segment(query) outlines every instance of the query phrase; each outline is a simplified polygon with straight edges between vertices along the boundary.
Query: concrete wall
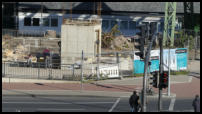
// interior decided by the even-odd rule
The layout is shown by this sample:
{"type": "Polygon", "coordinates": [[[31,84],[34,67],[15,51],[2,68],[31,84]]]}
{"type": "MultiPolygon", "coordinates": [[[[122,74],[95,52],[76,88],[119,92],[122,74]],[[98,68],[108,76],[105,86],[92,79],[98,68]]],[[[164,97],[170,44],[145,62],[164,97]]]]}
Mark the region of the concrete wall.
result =
{"type": "Polygon", "coordinates": [[[87,58],[94,58],[96,54],[96,34],[96,30],[99,30],[99,41],[100,39],[99,46],[99,52],[101,52],[101,24],[89,24],[91,25],[76,24],[72,23],[74,24],[68,24],[62,25],[61,32],[61,64],[73,64],[78,61],[76,60],[81,60],[81,54],[83,49],[84,53],[84,56],[87,58]]]}

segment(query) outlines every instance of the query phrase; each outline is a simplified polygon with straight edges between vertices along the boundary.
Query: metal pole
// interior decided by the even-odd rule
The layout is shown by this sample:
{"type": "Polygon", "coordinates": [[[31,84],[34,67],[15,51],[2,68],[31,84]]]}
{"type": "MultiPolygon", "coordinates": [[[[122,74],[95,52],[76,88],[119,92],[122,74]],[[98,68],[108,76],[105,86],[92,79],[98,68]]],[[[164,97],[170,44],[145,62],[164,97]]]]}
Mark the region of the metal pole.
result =
{"type": "Polygon", "coordinates": [[[40,63],[38,61],[38,80],[40,77],[40,63]]]}
{"type": "Polygon", "coordinates": [[[97,79],[98,81],[100,77],[99,72],[99,68],[100,60],[100,56],[98,52],[97,63],[97,79]]]}
{"type": "Polygon", "coordinates": [[[152,47],[153,41],[154,41],[156,37],[155,38],[156,34],[155,33],[152,37],[151,42],[149,42],[149,45],[147,49],[146,55],[144,61],[145,64],[144,69],[143,84],[143,90],[142,99],[143,97],[142,101],[143,105],[142,103],[142,111],[145,112],[146,112],[146,94],[147,80],[147,75],[148,63],[150,56],[150,52],[152,47]]]}
{"type": "Polygon", "coordinates": [[[160,72],[159,81],[159,93],[158,106],[158,111],[160,112],[162,108],[162,86],[161,88],[162,78],[161,78],[163,71],[163,48],[162,41],[162,37],[159,37],[160,51],[160,69],[159,67],[160,72]]]}
{"type": "Polygon", "coordinates": [[[120,71],[119,74],[119,78],[122,79],[122,76],[120,74],[121,71],[120,70],[119,62],[120,62],[119,58],[119,54],[120,53],[116,52],[116,62],[118,65],[118,70],[120,71]]]}
{"type": "Polygon", "coordinates": [[[72,71],[73,69],[72,74],[72,82],[74,79],[75,73],[75,69],[73,68],[75,68],[73,63],[72,67],[73,65],[72,71]]]}
{"type": "Polygon", "coordinates": [[[143,79],[143,97],[142,95],[143,99],[143,110],[141,111],[146,112],[146,91],[147,77],[147,71],[148,63],[147,65],[148,59],[148,51],[145,58],[144,74],[143,79]]]}
{"type": "Polygon", "coordinates": [[[82,49],[82,54],[81,67],[81,92],[83,89],[83,64],[84,56],[83,51],[82,49]]]}
{"type": "Polygon", "coordinates": [[[169,47],[168,60],[168,84],[167,95],[170,96],[170,45],[169,47]]]}
{"type": "Polygon", "coordinates": [[[5,71],[6,67],[5,64],[5,60],[4,62],[4,78],[6,76],[6,72],[5,71]]]}
{"type": "Polygon", "coordinates": [[[195,46],[195,61],[197,59],[196,55],[197,57],[197,33],[195,31],[195,44],[194,42],[195,46]]]}

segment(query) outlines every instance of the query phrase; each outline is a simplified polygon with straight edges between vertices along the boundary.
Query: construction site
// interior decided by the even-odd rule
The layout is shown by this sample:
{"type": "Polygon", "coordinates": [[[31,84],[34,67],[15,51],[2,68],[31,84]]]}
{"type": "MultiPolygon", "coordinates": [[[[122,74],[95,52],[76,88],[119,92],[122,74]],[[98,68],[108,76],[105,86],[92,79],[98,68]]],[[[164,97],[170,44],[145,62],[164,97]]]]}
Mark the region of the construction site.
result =
{"type": "MultiPolygon", "coordinates": [[[[108,32],[103,32],[103,25],[101,12],[102,6],[105,7],[102,2],[92,3],[92,8],[93,13],[90,19],[76,19],[73,15],[74,9],[71,1],[69,4],[70,8],[69,12],[62,8],[62,22],[61,26],[57,25],[61,30],[60,36],[56,30],[41,31],[40,29],[36,30],[16,30],[4,29],[2,36],[2,60],[3,66],[4,76],[14,77],[31,78],[60,79],[64,79],[77,80],[81,79],[81,73],[86,78],[116,78],[120,78],[123,76],[134,76],[134,51],[139,50],[135,48],[134,40],[140,36],[136,35],[129,36],[122,34],[122,33],[118,24],[114,24],[108,32]],[[68,17],[64,15],[68,13],[68,17]],[[23,74],[22,72],[27,71],[23,74]]],[[[195,54],[194,58],[200,58],[200,41],[200,34],[198,34],[199,37],[195,37],[189,40],[184,43],[183,47],[193,46],[195,50],[190,52],[189,56],[195,54]]],[[[154,50],[158,48],[158,41],[156,41],[157,46],[154,46],[154,50]]],[[[51,26],[55,22],[51,19],[51,26]]],[[[38,22],[37,21],[33,21],[33,24],[38,22]]],[[[147,40],[144,42],[148,42],[148,38],[147,40]]],[[[182,32],[184,35],[185,31],[182,32]]],[[[145,48],[147,45],[145,43],[145,48]]],[[[189,39],[190,37],[186,37],[189,39]]],[[[176,41],[176,45],[178,45],[176,41]]]]}

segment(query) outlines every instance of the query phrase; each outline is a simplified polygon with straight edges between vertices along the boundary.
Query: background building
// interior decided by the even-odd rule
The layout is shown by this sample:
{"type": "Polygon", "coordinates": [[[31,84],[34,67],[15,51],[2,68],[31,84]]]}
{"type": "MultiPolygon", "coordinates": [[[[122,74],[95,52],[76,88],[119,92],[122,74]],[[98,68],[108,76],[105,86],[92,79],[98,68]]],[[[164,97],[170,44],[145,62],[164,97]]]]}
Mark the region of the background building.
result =
{"type": "MultiPolygon", "coordinates": [[[[94,2],[17,2],[2,2],[3,20],[3,28],[13,28],[21,31],[36,30],[44,31],[51,30],[55,30],[60,37],[61,31],[61,26],[64,18],[70,18],[84,20],[90,20],[96,17],[99,12],[99,8],[101,9],[102,29],[103,32],[107,32],[117,23],[121,32],[125,36],[131,36],[135,35],[136,30],[136,26],[142,23],[147,23],[155,26],[159,32],[163,31],[164,22],[165,2],[121,2],[123,3],[117,2],[101,2],[101,4],[94,2]],[[8,22],[8,18],[9,19],[13,20],[8,22]]],[[[176,30],[181,29],[183,26],[184,7],[183,2],[177,2],[176,26],[176,30]]],[[[194,7],[193,11],[196,17],[200,20],[200,2],[194,2],[194,7]]]]}

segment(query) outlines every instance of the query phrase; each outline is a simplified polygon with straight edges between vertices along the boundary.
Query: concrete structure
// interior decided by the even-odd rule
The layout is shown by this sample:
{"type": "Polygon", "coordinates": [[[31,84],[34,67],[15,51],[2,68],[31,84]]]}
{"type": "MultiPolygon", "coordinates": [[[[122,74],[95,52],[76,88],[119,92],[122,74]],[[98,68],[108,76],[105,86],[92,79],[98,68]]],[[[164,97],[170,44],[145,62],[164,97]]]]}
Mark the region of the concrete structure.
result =
{"type": "Polygon", "coordinates": [[[90,21],[69,20],[66,20],[65,24],[62,25],[61,32],[61,64],[73,64],[79,60],[79,61],[81,60],[82,50],[84,51],[84,57],[87,58],[93,58],[97,55],[95,54],[101,53],[101,24],[100,22],[90,21]]]}

